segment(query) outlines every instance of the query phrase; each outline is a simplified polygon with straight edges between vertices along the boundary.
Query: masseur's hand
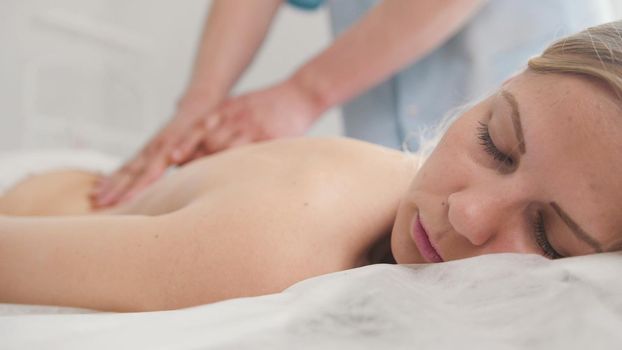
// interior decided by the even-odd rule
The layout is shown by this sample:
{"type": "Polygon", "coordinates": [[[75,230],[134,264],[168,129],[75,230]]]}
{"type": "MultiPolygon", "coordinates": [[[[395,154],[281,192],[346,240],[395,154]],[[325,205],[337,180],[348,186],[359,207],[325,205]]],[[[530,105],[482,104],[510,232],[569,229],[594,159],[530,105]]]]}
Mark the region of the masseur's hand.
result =
{"type": "Polygon", "coordinates": [[[190,133],[175,148],[171,154],[172,161],[176,164],[182,164],[202,156],[245,144],[279,138],[301,136],[306,132],[321,113],[321,109],[300,89],[291,80],[271,87],[228,99],[215,110],[204,118],[201,124],[196,125],[190,133]]]}
{"type": "Polygon", "coordinates": [[[229,99],[213,110],[206,108],[200,114],[198,108],[186,108],[192,112],[181,112],[145,146],[139,154],[129,161],[116,172],[108,177],[102,179],[96,187],[93,194],[93,206],[98,207],[107,207],[127,200],[133,197],[159,178],[169,166],[183,164],[199,157],[244,144],[277,138],[303,135],[309,128],[322,111],[308,94],[294,82],[289,80],[274,86],[229,99]]]}
{"type": "Polygon", "coordinates": [[[115,172],[107,176],[99,178],[97,183],[91,194],[91,201],[94,208],[108,207],[131,197],[158,179],[171,164],[170,154],[176,145],[180,143],[184,136],[189,134],[197,123],[199,123],[215,104],[210,102],[204,95],[188,94],[180,101],[175,115],[138,153],[115,172]]]}

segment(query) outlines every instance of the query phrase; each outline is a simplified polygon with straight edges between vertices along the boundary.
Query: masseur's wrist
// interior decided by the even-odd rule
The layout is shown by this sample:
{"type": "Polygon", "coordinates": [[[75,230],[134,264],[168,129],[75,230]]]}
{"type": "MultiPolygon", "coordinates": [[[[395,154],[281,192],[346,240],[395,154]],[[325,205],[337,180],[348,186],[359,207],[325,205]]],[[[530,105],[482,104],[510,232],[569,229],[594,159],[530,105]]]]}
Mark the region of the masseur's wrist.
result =
{"type": "Polygon", "coordinates": [[[321,74],[313,71],[313,68],[306,65],[301,68],[297,71],[289,78],[287,83],[295,87],[308,103],[313,112],[313,114],[319,116],[327,110],[333,107],[337,102],[336,96],[334,96],[333,91],[330,87],[330,82],[323,78],[321,74]]]}
{"type": "Polygon", "coordinates": [[[195,87],[189,87],[177,102],[177,114],[190,115],[201,113],[205,113],[216,107],[223,101],[226,96],[226,94],[218,90],[195,87]]]}

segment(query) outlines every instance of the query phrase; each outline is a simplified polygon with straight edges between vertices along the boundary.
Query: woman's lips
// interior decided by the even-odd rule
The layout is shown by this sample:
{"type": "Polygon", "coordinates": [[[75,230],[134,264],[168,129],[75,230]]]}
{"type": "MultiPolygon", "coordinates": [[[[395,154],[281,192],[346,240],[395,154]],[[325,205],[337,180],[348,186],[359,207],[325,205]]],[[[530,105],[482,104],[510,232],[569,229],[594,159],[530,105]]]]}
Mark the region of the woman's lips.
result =
{"type": "Polygon", "coordinates": [[[430,263],[434,263],[443,262],[443,259],[430,242],[429,237],[425,229],[420,220],[418,212],[413,224],[412,235],[415,243],[418,249],[422,256],[426,261],[430,263]]]}

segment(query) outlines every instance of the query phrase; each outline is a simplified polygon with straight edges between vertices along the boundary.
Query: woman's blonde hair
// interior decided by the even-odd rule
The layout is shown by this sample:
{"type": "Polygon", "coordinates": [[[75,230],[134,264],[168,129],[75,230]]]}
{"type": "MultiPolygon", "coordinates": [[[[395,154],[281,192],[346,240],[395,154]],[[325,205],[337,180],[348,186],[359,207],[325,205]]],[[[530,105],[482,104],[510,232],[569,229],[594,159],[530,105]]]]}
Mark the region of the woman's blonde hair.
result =
{"type": "MultiPolygon", "coordinates": [[[[592,27],[554,42],[545,49],[541,55],[532,58],[528,61],[527,70],[539,73],[577,74],[607,85],[622,102],[622,21],[616,21],[592,27]]],[[[464,111],[476,103],[472,103],[455,109],[446,116],[440,124],[433,128],[434,132],[417,132],[420,146],[417,152],[421,162],[425,161],[451,123],[464,111]]]]}
{"type": "Polygon", "coordinates": [[[617,96],[622,100],[622,21],[616,21],[589,28],[578,33],[568,36],[553,43],[540,55],[529,60],[528,65],[529,70],[540,73],[555,73],[576,74],[590,78],[608,85],[617,96]]]}

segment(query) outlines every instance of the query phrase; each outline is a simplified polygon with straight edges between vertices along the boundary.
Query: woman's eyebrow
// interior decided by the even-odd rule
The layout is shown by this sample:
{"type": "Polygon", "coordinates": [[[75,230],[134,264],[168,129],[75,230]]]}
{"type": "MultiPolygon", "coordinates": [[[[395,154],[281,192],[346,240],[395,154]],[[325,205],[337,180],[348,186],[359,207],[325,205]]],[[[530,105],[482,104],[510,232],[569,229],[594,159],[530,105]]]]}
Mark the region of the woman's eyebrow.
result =
{"type": "Polygon", "coordinates": [[[511,116],[515,133],[516,133],[516,137],[519,143],[519,150],[521,154],[525,154],[526,150],[523,133],[520,115],[517,101],[513,94],[506,90],[501,90],[501,94],[510,106],[512,110],[511,116]]]}
{"type": "Polygon", "coordinates": [[[589,245],[598,253],[603,252],[601,244],[585,231],[575,222],[568,216],[556,202],[551,202],[549,203],[554,210],[566,224],[571,230],[575,236],[589,245]]]}

